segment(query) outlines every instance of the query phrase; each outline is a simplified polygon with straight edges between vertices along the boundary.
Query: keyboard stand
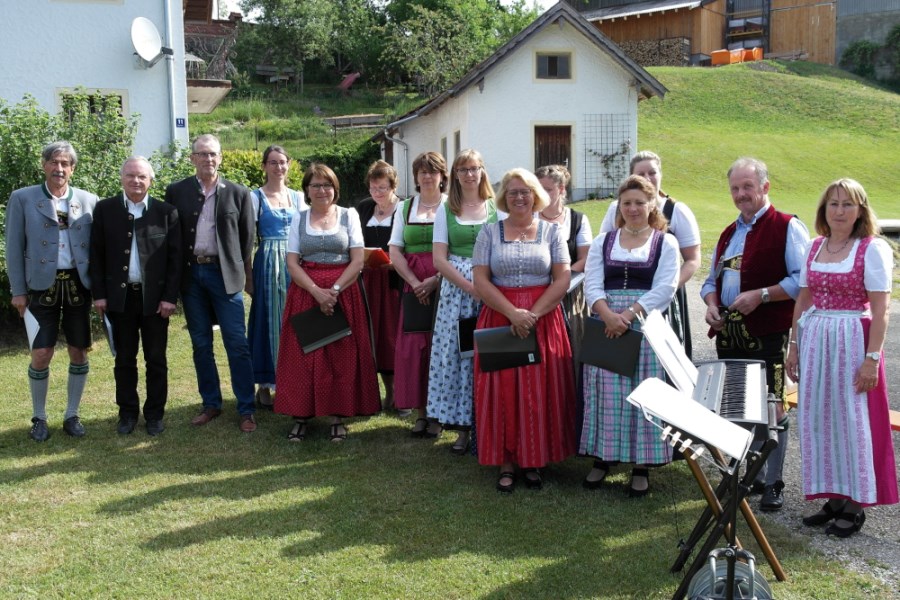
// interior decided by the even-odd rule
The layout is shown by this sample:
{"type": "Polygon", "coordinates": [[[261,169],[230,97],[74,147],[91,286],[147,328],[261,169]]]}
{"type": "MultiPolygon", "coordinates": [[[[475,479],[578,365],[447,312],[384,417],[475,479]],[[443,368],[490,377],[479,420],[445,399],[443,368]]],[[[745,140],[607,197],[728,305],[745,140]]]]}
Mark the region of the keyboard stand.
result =
{"type": "Polygon", "coordinates": [[[732,504],[735,499],[746,522],[778,581],[786,581],[787,577],[782,567],[746,499],[751,485],[771,451],[777,446],[777,441],[773,433],[758,452],[749,452],[744,477],[737,481],[740,476],[740,463],[733,459],[731,463],[731,475],[727,474],[727,467],[723,455],[717,448],[707,445],[711,455],[725,474],[715,491],[697,461],[686,454],[685,459],[708,503],[687,541],[679,543],[680,553],[670,570],[674,573],[682,570],[694,548],[708,530],[712,529],[676,591],[673,600],[683,600],[693,578],[707,562],[709,556],[723,535],[737,547],[741,547],[734,533],[734,524],[729,516],[734,512],[732,504]]]}

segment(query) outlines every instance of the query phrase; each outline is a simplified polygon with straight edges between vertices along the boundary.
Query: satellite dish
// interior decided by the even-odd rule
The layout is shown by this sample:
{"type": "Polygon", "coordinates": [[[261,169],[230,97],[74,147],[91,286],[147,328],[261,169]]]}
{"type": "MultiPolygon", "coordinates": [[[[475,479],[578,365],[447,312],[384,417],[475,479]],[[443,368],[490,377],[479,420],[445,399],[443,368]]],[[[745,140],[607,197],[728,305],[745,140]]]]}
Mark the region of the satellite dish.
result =
{"type": "Polygon", "coordinates": [[[165,55],[173,55],[172,49],[162,47],[162,41],[159,33],[155,25],[148,19],[144,17],[138,17],[133,20],[131,28],[131,38],[135,53],[145,68],[151,68],[165,55]]]}

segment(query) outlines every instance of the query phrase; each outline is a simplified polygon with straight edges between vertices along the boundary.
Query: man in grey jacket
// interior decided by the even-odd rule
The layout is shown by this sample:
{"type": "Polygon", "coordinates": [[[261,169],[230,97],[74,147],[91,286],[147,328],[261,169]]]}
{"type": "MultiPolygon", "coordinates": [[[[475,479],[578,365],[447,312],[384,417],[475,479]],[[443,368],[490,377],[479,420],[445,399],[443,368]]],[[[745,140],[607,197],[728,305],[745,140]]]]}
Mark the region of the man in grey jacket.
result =
{"type": "Polygon", "coordinates": [[[93,210],[98,198],[94,194],[72,187],[69,182],[77,164],[77,154],[69,142],[59,141],[47,145],[42,152],[42,168],[45,174],[45,183],[15,190],[8,200],[6,222],[7,266],[13,305],[26,322],[31,348],[31,362],[28,372],[33,409],[31,438],[41,443],[49,437],[46,407],[50,367],[61,321],[68,346],[69,360],[67,394],[67,405],[62,429],[72,437],[81,437],[86,434],[78,413],[89,367],[86,350],[91,346],[90,313],[89,245],[93,210]]]}

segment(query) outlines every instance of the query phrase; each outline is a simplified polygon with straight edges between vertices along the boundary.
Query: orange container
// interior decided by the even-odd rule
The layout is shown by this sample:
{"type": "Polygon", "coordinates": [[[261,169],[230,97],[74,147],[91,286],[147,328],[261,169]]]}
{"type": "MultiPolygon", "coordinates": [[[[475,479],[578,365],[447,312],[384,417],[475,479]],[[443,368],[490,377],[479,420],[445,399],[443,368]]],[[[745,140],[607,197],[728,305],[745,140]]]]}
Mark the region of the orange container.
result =
{"type": "Polygon", "coordinates": [[[742,55],[742,61],[747,62],[758,61],[763,59],[763,49],[760,47],[753,47],[755,48],[744,49],[742,55]]]}
{"type": "Polygon", "coordinates": [[[742,62],[744,50],[738,49],[736,50],[719,50],[711,52],[711,62],[712,66],[738,63],[742,62]]]}

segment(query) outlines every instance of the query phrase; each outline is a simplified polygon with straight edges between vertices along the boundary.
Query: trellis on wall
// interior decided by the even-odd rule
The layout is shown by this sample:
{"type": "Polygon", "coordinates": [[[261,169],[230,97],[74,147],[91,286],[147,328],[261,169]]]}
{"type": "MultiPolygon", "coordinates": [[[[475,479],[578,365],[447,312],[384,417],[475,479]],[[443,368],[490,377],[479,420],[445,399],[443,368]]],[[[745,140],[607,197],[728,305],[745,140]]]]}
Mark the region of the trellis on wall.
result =
{"type": "Polygon", "coordinates": [[[631,134],[632,116],[626,113],[615,114],[589,114],[584,116],[582,133],[583,147],[582,157],[584,162],[583,169],[585,186],[589,197],[607,197],[615,194],[621,182],[628,174],[628,163],[633,152],[631,134]]]}

